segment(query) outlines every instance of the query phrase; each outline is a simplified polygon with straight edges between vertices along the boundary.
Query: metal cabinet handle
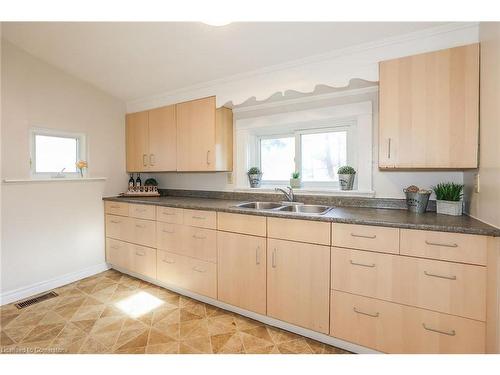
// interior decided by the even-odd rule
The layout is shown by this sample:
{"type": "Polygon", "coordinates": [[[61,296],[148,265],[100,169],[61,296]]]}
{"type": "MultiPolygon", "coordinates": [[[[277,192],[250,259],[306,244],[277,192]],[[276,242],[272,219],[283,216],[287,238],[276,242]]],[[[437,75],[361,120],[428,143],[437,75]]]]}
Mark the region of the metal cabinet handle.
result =
{"type": "Polygon", "coordinates": [[[142,229],[146,227],[145,225],[135,224],[135,227],[140,228],[142,229]]]}
{"type": "Polygon", "coordinates": [[[154,166],[155,164],[155,156],[154,154],[150,154],[149,158],[149,162],[150,166],[154,166]]]}
{"type": "Polygon", "coordinates": [[[376,264],[375,263],[367,264],[355,262],[352,260],[350,260],[350,264],[353,265],[365,267],[372,268],[376,267],[376,264]]]}
{"type": "Polygon", "coordinates": [[[429,331],[450,336],[454,336],[456,335],[456,331],[454,330],[448,331],[444,331],[429,327],[424,323],[422,323],[423,328],[429,331]]]}
{"type": "Polygon", "coordinates": [[[424,271],[424,274],[427,276],[439,278],[451,280],[455,280],[458,278],[455,275],[451,276],[445,276],[432,273],[426,272],[428,271],[424,271]]]}
{"type": "Polygon", "coordinates": [[[352,233],[349,234],[353,237],[365,238],[370,239],[375,239],[376,237],[376,235],[364,235],[352,233]]]}
{"type": "Polygon", "coordinates": [[[367,316],[377,318],[375,317],[379,317],[380,313],[379,312],[373,313],[364,312],[359,310],[355,307],[353,307],[353,311],[358,314],[366,315],[367,316]]]}
{"type": "Polygon", "coordinates": [[[391,138],[388,138],[388,159],[391,159],[391,138]]]}
{"type": "Polygon", "coordinates": [[[135,254],[138,256],[145,256],[145,253],[143,252],[136,252],[135,254]]]}
{"type": "Polygon", "coordinates": [[[170,234],[172,234],[176,232],[173,230],[169,231],[169,230],[162,229],[162,232],[170,234]]]}
{"type": "Polygon", "coordinates": [[[205,217],[197,216],[192,216],[192,219],[203,220],[207,219],[205,217]]]}
{"type": "Polygon", "coordinates": [[[144,212],[147,210],[144,208],[135,208],[133,209],[137,212],[144,212]]]}
{"type": "Polygon", "coordinates": [[[274,248],[272,254],[272,268],[276,268],[277,267],[276,260],[276,254],[277,250],[278,249],[274,248]]]}
{"type": "Polygon", "coordinates": [[[210,165],[210,160],[209,158],[210,154],[210,150],[208,150],[206,156],[206,161],[207,165],[210,165]]]}
{"type": "Polygon", "coordinates": [[[143,166],[146,167],[147,165],[147,154],[143,154],[143,166]]]}
{"type": "Polygon", "coordinates": [[[425,243],[428,245],[434,246],[449,247],[455,248],[458,247],[458,244],[454,243],[449,244],[447,243],[443,243],[433,242],[425,240],[425,243]]]}
{"type": "Polygon", "coordinates": [[[257,246],[255,253],[255,254],[256,260],[255,258],[256,265],[260,265],[260,246],[257,246]]]}
{"type": "Polygon", "coordinates": [[[172,260],[162,259],[162,262],[169,264],[174,264],[175,262],[175,260],[172,260]]]}
{"type": "Polygon", "coordinates": [[[118,205],[110,205],[110,208],[117,209],[121,207],[118,205]]]}
{"type": "Polygon", "coordinates": [[[162,212],[162,215],[170,216],[177,215],[175,213],[162,212]]]}
{"type": "Polygon", "coordinates": [[[119,221],[115,220],[111,220],[110,222],[116,224],[118,224],[122,222],[118,220],[119,221]]]}
{"type": "Polygon", "coordinates": [[[207,270],[196,267],[191,268],[196,272],[203,273],[207,272],[205,271],[207,270]]]}
{"type": "Polygon", "coordinates": [[[195,233],[192,237],[195,239],[197,239],[201,240],[206,239],[206,236],[197,236],[195,233]]]}

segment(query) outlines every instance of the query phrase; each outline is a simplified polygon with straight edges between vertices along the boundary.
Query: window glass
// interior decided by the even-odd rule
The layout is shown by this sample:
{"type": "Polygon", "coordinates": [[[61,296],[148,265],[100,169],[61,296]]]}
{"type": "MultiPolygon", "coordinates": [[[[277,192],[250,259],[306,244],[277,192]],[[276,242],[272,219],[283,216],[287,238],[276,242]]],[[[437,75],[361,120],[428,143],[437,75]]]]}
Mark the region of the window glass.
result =
{"type": "Polygon", "coordinates": [[[280,181],[289,180],[291,174],[295,169],[294,154],[295,156],[295,139],[292,135],[287,137],[267,138],[261,139],[260,146],[261,167],[263,174],[263,180],[272,181],[280,181]]]}
{"type": "Polygon", "coordinates": [[[336,131],[323,133],[305,134],[301,134],[301,153],[302,175],[302,180],[308,182],[337,182],[338,178],[337,171],[339,167],[347,164],[347,131],[336,131]]]}
{"type": "Polygon", "coordinates": [[[65,173],[73,173],[77,172],[75,163],[76,164],[78,156],[78,138],[72,138],[51,136],[36,134],[35,137],[35,173],[56,173],[64,170],[65,173]]]}

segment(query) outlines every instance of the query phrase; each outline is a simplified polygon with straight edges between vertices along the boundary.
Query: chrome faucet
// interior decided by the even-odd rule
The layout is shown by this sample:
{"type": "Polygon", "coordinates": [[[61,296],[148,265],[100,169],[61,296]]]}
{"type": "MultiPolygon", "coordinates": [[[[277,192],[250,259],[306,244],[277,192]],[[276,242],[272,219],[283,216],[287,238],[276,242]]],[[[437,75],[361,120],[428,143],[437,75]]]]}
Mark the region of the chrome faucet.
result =
{"type": "Polygon", "coordinates": [[[285,188],[288,190],[286,190],[282,188],[275,188],[275,191],[278,192],[278,191],[283,193],[284,194],[286,199],[290,202],[294,202],[295,198],[293,191],[293,189],[289,186],[285,188]]]}

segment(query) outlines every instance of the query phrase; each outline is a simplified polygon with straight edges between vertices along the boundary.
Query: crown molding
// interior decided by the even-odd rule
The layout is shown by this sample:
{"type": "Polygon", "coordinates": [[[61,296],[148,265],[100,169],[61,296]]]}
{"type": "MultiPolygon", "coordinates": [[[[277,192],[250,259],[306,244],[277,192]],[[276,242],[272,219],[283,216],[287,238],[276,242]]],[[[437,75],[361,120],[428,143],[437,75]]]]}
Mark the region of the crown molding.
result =
{"type": "MultiPolygon", "coordinates": [[[[241,81],[261,79],[279,72],[307,67],[311,68],[315,65],[348,60],[349,56],[373,53],[380,49],[394,47],[415,41],[437,37],[443,37],[447,34],[457,33],[457,41],[451,46],[459,46],[462,33],[468,34],[470,39],[478,40],[479,22],[454,22],[397,36],[385,38],[375,41],[338,49],[322,54],[312,56],[243,73],[233,75],[222,78],[148,96],[127,101],[126,104],[128,112],[139,111],[190,99],[217,94],[218,88],[225,87],[226,91],[237,82],[241,81]]],[[[354,65],[366,67],[374,61],[352,62],[353,67],[354,65]]],[[[396,50],[391,58],[409,55],[403,50],[399,55],[396,50]]],[[[437,49],[430,45],[428,51],[437,49]]],[[[362,77],[349,77],[353,78],[364,78],[362,77]]],[[[294,89],[290,87],[284,89],[294,89]]],[[[316,82],[320,84],[324,82],[316,82]]]]}

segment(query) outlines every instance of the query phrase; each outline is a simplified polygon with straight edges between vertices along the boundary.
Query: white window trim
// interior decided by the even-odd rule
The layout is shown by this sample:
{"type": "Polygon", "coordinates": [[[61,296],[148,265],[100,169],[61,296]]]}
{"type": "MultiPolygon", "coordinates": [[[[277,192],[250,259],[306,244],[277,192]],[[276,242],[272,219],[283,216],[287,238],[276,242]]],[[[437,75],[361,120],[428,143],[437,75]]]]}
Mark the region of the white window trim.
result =
{"type": "MultiPolygon", "coordinates": [[[[357,173],[356,179],[357,187],[352,193],[373,194],[372,183],[373,173],[372,152],[373,146],[372,131],[372,101],[362,102],[308,109],[303,111],[287,112],[263,116],[248,117],[235,120],[235,190],[242,191],[249,189],[248,179],[246,173],[249,168],[260,164],[258,157],[259,152],[257,139],[264,135],[291,134],[285,129],[315,129],[321,130],[332,128],[334,124],[346,120],[355,121],[354,135],[348,138],[352,143],[348,145],[348,163],[356,165],[357,173]],[[297,123],[297,118],[307,120],[297,123]],[[349,157],[349,149],[354,151],[349,157]]],[[[318,191],[336,194],[341,191],[336,187],[309,186],[298,190],[303,192],[318,191]]],[[[273,187],[271,184],[264,184],[261,191],[266,191],[273,187]]],[[[284,186],[282,182],[274,186],[284,186]]],[[[286,180],[286,185],[290,184],[286,180]]]]}
{"type": "MultiPolygon", "coordinates": [[[[35,127],[30,129],[30,137],[29,141],[30,149],[30,175],[31,179],[43,179],[41,180],[60,178],[76,178],[80,177],[80,172],[65,172],[59,173],[55,172],[36,172],[36,148],[35,135],[41,135],[65,138],[72,138],[77,140],[77,160],[87,160],[87,147],[86,136],[84,133],[70,132],[46,128],[41,128],[35,127]]],[[[83,169],[83,177],[87,177],[87,169],[83,169]]]]}

